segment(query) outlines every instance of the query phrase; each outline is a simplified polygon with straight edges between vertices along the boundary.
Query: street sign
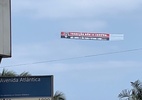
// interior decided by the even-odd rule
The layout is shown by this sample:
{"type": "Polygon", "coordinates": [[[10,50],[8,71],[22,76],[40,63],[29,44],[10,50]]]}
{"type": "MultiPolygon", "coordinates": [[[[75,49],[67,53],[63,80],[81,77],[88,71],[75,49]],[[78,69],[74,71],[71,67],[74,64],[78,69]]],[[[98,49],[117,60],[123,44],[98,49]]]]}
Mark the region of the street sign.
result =
{"type": "Polygon", "coordinates": [[[37,100],[50,100],[53,96],[53,77],[52,75],[50,76],[34,76],[18,77],[0,77],[0,100],[4,99],[7,100],[18,100],[16,99],[21,100],[34,100],[32,99],[37,100]]]}
{"type": "Polygon", "coordinates": [[[0,100],[52,100],[52,98],[51,97],[41,98],[36,98],[32,97],[34,98],[5,98],[1,99],[0,97],[0,100]]]}

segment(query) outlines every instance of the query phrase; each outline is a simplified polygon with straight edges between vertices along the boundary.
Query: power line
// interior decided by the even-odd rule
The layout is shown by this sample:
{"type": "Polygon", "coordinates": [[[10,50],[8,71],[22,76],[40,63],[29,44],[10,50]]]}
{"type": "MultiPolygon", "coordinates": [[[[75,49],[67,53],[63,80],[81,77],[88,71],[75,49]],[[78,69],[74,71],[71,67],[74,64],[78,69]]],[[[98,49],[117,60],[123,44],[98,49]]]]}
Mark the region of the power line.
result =
{"type": "Polygon", "coordinates": [[[42,61],[30,63],[25,63],[21,64],[11,65],[0,67],[0,68],[13,67],[20,66],[31,65],[35,64],[46,63],[60,61],[71,60],[83,58],[91,57],[100,56],[114,54],[121,53],[132,52],[140,50],[142,50],[142,48],[137,48],[135,49],[131,49],[120,51],[108,52],[102,53],[91,55],[81,56],[77,57],[73,57],[61,59],[56,59],[52,60],[42,61]]]}

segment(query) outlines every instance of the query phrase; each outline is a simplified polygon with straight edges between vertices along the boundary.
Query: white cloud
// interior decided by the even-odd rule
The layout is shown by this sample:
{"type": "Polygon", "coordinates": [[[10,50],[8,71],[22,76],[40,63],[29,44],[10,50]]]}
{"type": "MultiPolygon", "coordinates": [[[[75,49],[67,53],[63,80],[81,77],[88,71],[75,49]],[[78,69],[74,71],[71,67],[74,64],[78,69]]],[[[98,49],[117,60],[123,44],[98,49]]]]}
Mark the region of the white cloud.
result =
{"type": "Polygon", "coordinates": [[[141,0],[72,0],[68,1],[64,0],[27,0],[13,0],[12,6],[13,10],[12,11],[14,12],[26,14],[32,13],[31,15],[32,17],[41,18],[55,19],[62,18],[60,19],[67,18],[74,18],[89,17],[93,17],[103,15],[103,16],[105,15],[106,16],[113,13],[123,13],[132,12],[137,9],[141,6],[142,2],[141,0]]]}
{"type": "Polygon", "coordinates": [[[61,30],[64,31],[78,31],[91,32],[95,32],[93,31],[97,32],[97,31],[107,27],[107,25],[108,25],[106,21],[100,20],[91,20],[93,21],[89,20],[74,20],[70,21],[65,21],[64,25],[63,23],[64,27],[63,25],[61,30]]]}
{"type": "Polygon", "coordinates": [[[32,19],[41,20],[45,20],[56,21],[67,22],[64,24],[64,29],[69,28],[71,29],[69,30],[86,31],[101,31],[99,30],[104,29],[109,25],[108,22],[104,19],[101,18],[107,18],[109,17],[114,18],[120,17],[120,15],[127,15],[130,17],[131,13],[133,16],[133,13],[141,7],[142,1],[140,0],[67,0],[69,1],[63,0],[12,0],[12,15],[14,16],[18,16],[27,17],[32,19]]]}

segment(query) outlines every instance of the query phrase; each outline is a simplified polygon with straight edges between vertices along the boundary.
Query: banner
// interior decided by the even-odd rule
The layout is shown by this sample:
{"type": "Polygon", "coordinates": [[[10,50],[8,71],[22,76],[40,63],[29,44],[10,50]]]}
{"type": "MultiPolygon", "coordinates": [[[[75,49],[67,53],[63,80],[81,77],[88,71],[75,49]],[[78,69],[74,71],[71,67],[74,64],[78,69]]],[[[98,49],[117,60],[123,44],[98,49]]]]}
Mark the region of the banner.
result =
{"type": "Polygon", "coordinates": [[[73,39],[77,39],[88,40],[104,40],[108,41],[110,37],[110,34],[106,33],[95,33],[81,32],[61,32],[61,38],[73,39]]]}

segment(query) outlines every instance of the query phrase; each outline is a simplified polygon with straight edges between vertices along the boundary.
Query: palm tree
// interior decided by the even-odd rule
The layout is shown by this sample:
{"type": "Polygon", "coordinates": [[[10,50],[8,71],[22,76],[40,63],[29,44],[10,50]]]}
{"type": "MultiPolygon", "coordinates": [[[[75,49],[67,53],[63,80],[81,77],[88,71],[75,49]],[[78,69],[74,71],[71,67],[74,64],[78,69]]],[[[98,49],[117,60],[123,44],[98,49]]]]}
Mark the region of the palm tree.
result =
{"type": "Polygon", "coordinates": [[[2,72],[1,74],[0,72],[0,76],[4,77],[8,77],[21,76],[30,76],[32,75],[28,73],[30,72],[22,72],[22,73],[18,75],[18,74],[15,73],[17,72],[6,70],[7,69],[3,69],[2,72]]]}
{"type": "Polygon", "coordinates": [[[117,96],[121,99],[132,100],[142,100],[142,83],[138,80],[134,82],[131,82],[131,86],[134,88],[130,90],[124,89],[126,90],[122,90],[122,92],[117,96]]]}
{"type": "Polygon", "coordinates": [[[56,91],[53,97],[53,100],[66,100],[64,93],[57,91],[56,91]]]}

